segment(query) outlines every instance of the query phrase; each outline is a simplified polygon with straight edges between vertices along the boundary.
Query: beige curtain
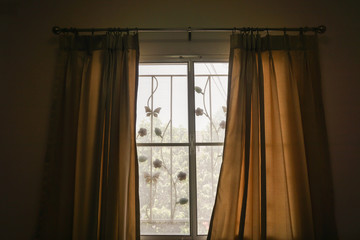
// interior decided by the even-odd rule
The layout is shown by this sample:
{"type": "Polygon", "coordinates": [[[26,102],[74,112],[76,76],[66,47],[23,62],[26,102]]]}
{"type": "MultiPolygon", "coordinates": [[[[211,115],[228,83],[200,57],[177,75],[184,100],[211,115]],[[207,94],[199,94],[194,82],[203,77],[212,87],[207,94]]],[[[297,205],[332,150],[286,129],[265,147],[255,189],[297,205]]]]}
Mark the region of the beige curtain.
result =
{"type": "Polygon", "coordinates": [[[130,240],[139,238],[138,209],[138,185],[135,134],[135,115],[139,51],[137,35],[109,33],[101,36],[92,36],[64,35],[60,37],[60,48],[57,69],[57,83],[55,87],[54,102],[51,112],[51,121],[45,167],[44,188],[38,227],[35,239],[83,239],[130,240]]]}
{"type": "Polygon", "coordinates": [[[230,69],[227,125],[222,166],[216,200],[207,239],[338,239],[333,212],[332,182],[321,92],[317,45],[317,37],[300,34],[294,37],[290,35],[261,37],[254,33],[232,35],[231,40],[230,69]]]}

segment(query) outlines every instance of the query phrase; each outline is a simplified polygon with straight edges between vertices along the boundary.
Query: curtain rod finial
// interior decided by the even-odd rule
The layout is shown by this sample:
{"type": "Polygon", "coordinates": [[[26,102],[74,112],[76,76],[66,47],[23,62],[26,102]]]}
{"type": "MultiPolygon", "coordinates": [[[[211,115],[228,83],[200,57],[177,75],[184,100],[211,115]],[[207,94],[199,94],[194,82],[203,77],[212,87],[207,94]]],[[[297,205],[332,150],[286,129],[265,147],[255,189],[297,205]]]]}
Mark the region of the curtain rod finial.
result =
{"type": "Polygon", "coordinates": [[[59,35],[61,31],[60,27],[56,26],[55,25],[52,29],[52,32],[57,35],[59,35]]]}

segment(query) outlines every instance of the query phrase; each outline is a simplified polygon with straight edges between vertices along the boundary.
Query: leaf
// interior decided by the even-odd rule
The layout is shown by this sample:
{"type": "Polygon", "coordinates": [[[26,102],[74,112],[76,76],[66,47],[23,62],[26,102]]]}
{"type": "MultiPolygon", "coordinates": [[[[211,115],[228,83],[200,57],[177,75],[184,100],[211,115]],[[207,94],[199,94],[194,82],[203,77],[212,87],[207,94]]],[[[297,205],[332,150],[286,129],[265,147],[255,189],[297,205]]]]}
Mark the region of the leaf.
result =
{"type": "Polygon", "coordinates": [[[186,198],[180,198],[178,202],[179,204],[183,205],[187,203],[188,203],[188,199],[186,198]]]}
{"type": "Polygon", "coordinates": [[[139,156],[138,159],[139,162],[145,162],[147,159],[147,157],[145,156],[139,156]]]}
{"type": "Polygon", "coordinates": [[[203,94],[202,90],[203,89],[197,86],[195,86],[194,90],[198,93],[203,94]]]}
{"type": "Polygon", "coordinates": [[[226,122],[224,120],[219,123],[219,127],[222,129],[225,129],[226,127],[226,122]]]}
{"type": "Polygon", "coordinates": [[[159,107],[157,108],[152,112],[157,113],[159,114],[161,109],[161,108],[162,107],[159,107]]]}
{"type": "Polygon", "coordinates": [[[150,113],[153,111],[147,106],[145,106],[145,112],[150,113]]]}
{"type": "Polygon", "coordinates": [[[157,128],[155,128],[155,134],[160,137],[162,138],[162,133],[161,129],[157,128]]]}

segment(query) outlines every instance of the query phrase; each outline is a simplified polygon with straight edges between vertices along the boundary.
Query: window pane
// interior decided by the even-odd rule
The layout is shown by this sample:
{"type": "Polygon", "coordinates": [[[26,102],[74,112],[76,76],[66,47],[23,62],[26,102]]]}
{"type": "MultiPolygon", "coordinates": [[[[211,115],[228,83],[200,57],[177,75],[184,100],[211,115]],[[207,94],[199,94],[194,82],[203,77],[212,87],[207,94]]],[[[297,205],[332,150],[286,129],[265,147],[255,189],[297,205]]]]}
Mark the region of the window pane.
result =
{"type": "Polygon", "coordinates": [[[199,63],[195,63],[195,75],[210,74],[219,74],[228,75],[228,63],[209,63],[197,62],[199,63]]]}
{"type": "Polygon", "coordinates": [[[190,231],[189,208],[189,182],[188,178],[189,168],[189,158],[188,147],[138,147],[139,175],[140,209],[140,219],[141,223],[140,227],[141,235],[189,235],[190,231]]]}
{"type": "Polygon", "coordinates": [[[139,66],[139,75],[187,75],[187,64],[176,64],[178,63],[170,64],[159,63],[153,64],[148,64],[144,63],[139,66]]]}
{"type": "Polygon", "coordinates": [[[197,170],[196,168],[197,176],[197,213],[198,235],[206,235],[208,232],[210,220],[215,199],[219,175],[222,159],[223,146],[198,146],[196,154],[197,162],[196,160],[197,170]]]}
{"type": "Polygon", "coordinates": [[[176,64],[164,65],[140,65],[140,71],[145,75],[140,75],[139,79],[137,109],[137,129],[138,133],[137,138],[137,143],[181,143],[188,142],[188,98],[187,73],[183,73],[184,68],[187,72],[187,64],[176,64]],[[164,76],[164,73],[171,74],[175,74],[180,73],[184,74],[183,76],[175,75],[164,76]],[[149,76],[143,76],[148,74],[152,74],[149,76]]]}
{"type": "Polygon", "coordinates": [[[229,65],[226,63],[197,63],[195,66],[195,72],[198,73],[195,77],[195,92],[196,134],[196,142],[223,142],[226,122],[227,100],[228,77],[224,70],[229,65]]]}

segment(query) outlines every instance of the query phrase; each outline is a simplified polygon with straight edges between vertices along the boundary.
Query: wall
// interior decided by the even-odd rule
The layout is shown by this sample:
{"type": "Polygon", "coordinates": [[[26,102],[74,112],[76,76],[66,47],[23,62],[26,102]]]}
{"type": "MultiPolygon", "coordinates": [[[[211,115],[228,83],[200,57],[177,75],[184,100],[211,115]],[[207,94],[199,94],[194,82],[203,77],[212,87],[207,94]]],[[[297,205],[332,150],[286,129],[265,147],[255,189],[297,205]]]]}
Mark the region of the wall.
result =
{"type": "MultiPolygon", "coordinates": [[[[276,1],[256,0],[252,1],[230,0],[195,0],[171,1],[167,0],[99,1],[66,1],[62,0],[46,1],[1,0],[0,7],[1,84],[0,91],[1,120],[0,141],[1,154],[0,161],[0,239],[29,239],[34,229],[39,203],[42,163],[45,152],[51,89],[54,72],[57,42],[50,30],[55,25],[81,27],[186,27],[283,26],[311,26],[323,24],[328,27],[326,34],[321,36],[320,41],[321,61],[324,99],[331,154],[335,192],[337,222],[341,239],[355,239],[360,233],[358,216],[360,215],[360,194],[357,188],[359,184],[360,152],[360,113],[358,92],[360,85],[358,70],[360,69],[360,45],[359,6],[350,0],[342,1],[276,1]]],[[[207,50],[217,54],[228,49],[227,36],[223,36],[218,45],[206,45],[207,50]]],[[[205,50],[188,44],[185,46],[195,54],[205,50]]],[[[152,48],[144,42],[141,51],[150,54],[152,48]]],[[[203,35],[194,36],[195,44],[203,35]]]]}

